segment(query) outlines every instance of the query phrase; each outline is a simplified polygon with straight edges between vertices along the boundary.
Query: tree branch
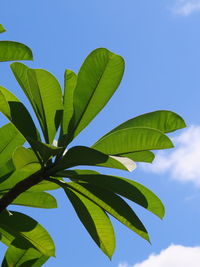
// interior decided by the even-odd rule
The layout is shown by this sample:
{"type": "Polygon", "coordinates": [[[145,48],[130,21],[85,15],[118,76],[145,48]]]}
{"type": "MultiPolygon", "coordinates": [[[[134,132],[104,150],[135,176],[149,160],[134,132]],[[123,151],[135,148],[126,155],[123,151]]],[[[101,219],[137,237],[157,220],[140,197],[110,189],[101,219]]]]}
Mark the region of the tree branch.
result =
{"type": "Polygon", "coordinates": [[[9,206],[19,195],[40,182],[44,179],[45,179],[45,174],[41,172],[41,170],[33,174],[32,175],[16,184],[12,189],[4,195],[3,196],[0,200],[0,212],[1,212],[9,206]]]}

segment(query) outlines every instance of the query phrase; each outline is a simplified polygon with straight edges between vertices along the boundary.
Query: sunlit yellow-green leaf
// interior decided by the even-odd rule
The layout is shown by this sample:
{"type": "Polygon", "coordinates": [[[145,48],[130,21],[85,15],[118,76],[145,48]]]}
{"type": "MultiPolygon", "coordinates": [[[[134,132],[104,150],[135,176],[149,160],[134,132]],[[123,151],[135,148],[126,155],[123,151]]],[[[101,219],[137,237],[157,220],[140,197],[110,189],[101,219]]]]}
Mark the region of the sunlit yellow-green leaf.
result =
{"type": "Polygon", "coordinates": [[[21,43],[12,41],[0,41],[0,62],[5,61],[25,60],[33,60],[33,57],[32,52],[29,47],[21,43]]]}
{"type": "Polygon", "coordinates": [[[70,133],[74,130],[72,129],[71,131],[73,117],[74,111],[74,90],[76,86],[77,80],[77,76],[74,72],[70,70],[66,70],[65,73],[64,82],[65,80],[64,86],[64,90],[63,103],[64,107],[62,120],[61,125],[61,135],[59,139],[59,143],[58,143],[60,146],[67,145],[68,142],[71,141],[72,135],[70,137],[70,133]]]}
{"type": "MultiPolygon", "coordinates": [[[[25,247],[24,249],[15,247],[14,245],[10,245],[7,250],[3,261],[1,267],[29,267],[27,266],[35,267],[39,267],[43,265],[49,258],[49,257],[44,255],[39,251],[33,247],[27,247],[27,250],[25,247]]],[[[16,240],[15,243],[20,242],[16,240]]]]}
{"type": "Polygon", "coordinates": [[[127,128],[116,131],[105,136],[96,142],[92,147],[93,148],[106,154],[115,155],[119,155],[134,152],[148,150],[153,150],[170,148],[174,147],[171,141],[168,137],[158,130],[144,127],[130,127],[132,128],[127,128]]]}
{"type": "Polygon", "coordinates": [[[152,112],[146,113],[131,119],[121,124],[112,130],[107,134],[109,134],[118,130],[119,130],[132,127],[146,127],[155,129],[159,130],[164,133],[168,133],[186,127],[186,125],[183,119],[177,114],[171,111],[163,110],[159,110],[152,112]]]}
{"type": "Polygon", "coordinates": [[[103,108],[112,96],[118,87],[121,81],[123,75],[124,69],[124,62],[123,58],[115,54],[104,48],[100,48],[93,51],[85,60],[79,71],[77,79],[77,83],[76,87],[74,91],[74,107],[73,126],[74,136],[78,135],[103,108]]]}
{"type": "Polygon", "coordinates": [[[0,24],[0,33],[2,33],[6,31],[6,29],[2,26],[4,25],[0,24]]]}
{"type": "MultiPolygon", "coordinates": [[[[23,145],[23,144],[25,141],[25,139],[20,133],[14,126],[13,124],[9,123],[0,128],[0,166],[2,166],[11,158],[12,154],[16,147],[23,145]]],[[[0,174],[1,176],[1,172],[0,174]]]]}

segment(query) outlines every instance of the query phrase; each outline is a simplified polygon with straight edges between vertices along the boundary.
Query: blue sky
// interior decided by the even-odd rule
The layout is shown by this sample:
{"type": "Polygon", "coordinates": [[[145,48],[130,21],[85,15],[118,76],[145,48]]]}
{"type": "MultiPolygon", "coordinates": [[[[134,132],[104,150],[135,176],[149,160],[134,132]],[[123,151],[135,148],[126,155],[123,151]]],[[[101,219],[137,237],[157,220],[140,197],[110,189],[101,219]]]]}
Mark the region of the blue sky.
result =
{"type": "MultiPolygon", "coordinates": [[[[199,230],[200,220],[200,173],[199,169],[200,143],[200,107],[199,103],[200,95],[200,36],[199,32],[200,22],[200,0],[139,1],[97,0],[74,1],[62,0],[42,0],[28,1],[22,0],[14,1],[8,0],[2,2],[0,12],[1,23],[6,27],[7,32],[1,35],[2,39],[20,41],[31,47],[34,55],[34,61],[26,63],[33,68],[45,68],[54,74],[63,85],[63,72],[67,68],[77,71],[85,57],[94,49],[98,47],[105,47],[124,57],[126,64],[126,69],[122,83],[112,99],[106,107],[82,134],[77,139],[74,144],[91,145],[101,136],[115,126],[128,119],[140,114],[160,109],[167,109],[179,113],[186,121],[188,128],[171,135],[176,145],[175,149],[166,152],[158,153],[157,158],[152,166],[138,164],[137,168],[132,174],[121,171],[106,170],[107,173],[121,175],[138,181],[150,188],[162,199],[166,208],[166,215],[163,221],[132,204],[148,229],[152,244],[150,245],[114,220],[113,222],[116,229],[117,247],[112,262],[108,260],[93,242],[77,218],[75,213],[61,190],[55,193],[60,207],[56,210],[44,210],[17,208],[26,212],[46,227],[54,239],[57,247],[56,259],[52,259],[44,266],[53,267],[57,266],[92,267],[134,267],[199,266],[200,256],[200,234],[199,230]]],[[[16,94],[20,99],[25,100],[24,96],[9,69],[9,63],[3,63],[0,67],[0,83],[16,94]]],[[[3,258],[4,246],[0,244],[0,258],[3,258]]]]}

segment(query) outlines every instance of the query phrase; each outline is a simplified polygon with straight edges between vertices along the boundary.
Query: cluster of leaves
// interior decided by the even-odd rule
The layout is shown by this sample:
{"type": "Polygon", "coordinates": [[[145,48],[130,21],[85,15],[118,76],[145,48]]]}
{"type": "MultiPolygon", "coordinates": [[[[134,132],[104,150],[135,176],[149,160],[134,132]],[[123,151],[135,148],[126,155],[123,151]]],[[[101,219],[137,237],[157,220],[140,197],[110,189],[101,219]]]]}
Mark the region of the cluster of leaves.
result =
{"type": "MultiPolygon", "coordinates": [[[[135,168],[135,162],[152,162],[154,158],[152,150],[172,148],[173,144],[166,134],[186,126],[183,119],[178,115],[170,111],[157,111],[141,115],[125,122],[112,130],[101,138],[92,147],[80,146],[74,146],[66,150],[71,142],[91,121],[99,113],[109,100],[120,84],[124,70],[124,60],[119,56],[103,48],[95,50],[86,58],[77,75],[72,70],[66,70],[64,78],[65,83],[63,93],[60,85],[55,77],[47,71],[42,69],[32,69],[21,63],[15,62],[10,65],[14,75],[28,99],[39,122],[41,130],[37,129],[29,112],[23,103],[14,95],[4,87],[0,86],[0,110],[11,122],[0,128],[0,239],[8,248],[1,266],[40,266],[50,257],[55,255],[55,249],[53,241],[47,231],[37,222],[27,215],[7,209],[9,204],[41,208],[53,208],[57,206],[56,199],[46,191],[63,188],[78,216],[92,238],[104,253],[111,258],[115,248],[115,235],[109,214],[143,238],[149,241],[148,232],[136,214],[123,198],[127,198],[161,218],[164,216],[164,206],[158,197],[146,187],[134,181],[120,177],[101,174],[93,170],[79,169],[73,168],[79,166],[95,166],[112,168],[130,171],[135,168]],[[53,145],[55,136],[59,130],[59,136],[57,146],[53,145]]],[[[31,50],[23,44],[7,41],[0,41],[0,61],[21,60],[32,60],[31,50]]],[[[1,24],[0,32],[5,31],[1,24]]]]}

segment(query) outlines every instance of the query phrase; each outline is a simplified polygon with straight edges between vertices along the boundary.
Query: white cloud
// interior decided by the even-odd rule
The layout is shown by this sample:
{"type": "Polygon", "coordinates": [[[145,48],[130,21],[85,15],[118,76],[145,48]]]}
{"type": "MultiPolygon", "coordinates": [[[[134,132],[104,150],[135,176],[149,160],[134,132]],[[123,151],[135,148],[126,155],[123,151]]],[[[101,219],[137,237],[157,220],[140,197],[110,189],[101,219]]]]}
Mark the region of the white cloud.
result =
{"type": "Polygon", "coordinates": [[[130,265],[126,263],[122,263],[117,266],[120,267],[167,267],[171,266],[176,267],[199,267],[200,263],[200,247],[187,247],[179,245],[172,245],[167,248],[166,249],[161,251],[160,254],[154,254],[150,255],[147,259],[142,262],[132,265],[130,265]]]}
{"type": "Polygon", "coordinates": [[[173,9],[173,12],[176,14],[184,16],[188,16],[192,14],[193,12],[200,11],[200,0],[177,0],[175,5],[173,9]]]}
{"type": "Polygon", "coordinates": [[[161,151],[157,153],[153,164],[149,165],[145,164],[141,164],[144,170],[152,172],[161,174],[162,173],[169,172],[172,178],[183,182],[187,182],[189,181],[200,187],[200,126],[192,126],[184,130],[183,130],[181,134],[173,139],[173,143],[175,144],[175,148],[171,151],[161,151]]]}

